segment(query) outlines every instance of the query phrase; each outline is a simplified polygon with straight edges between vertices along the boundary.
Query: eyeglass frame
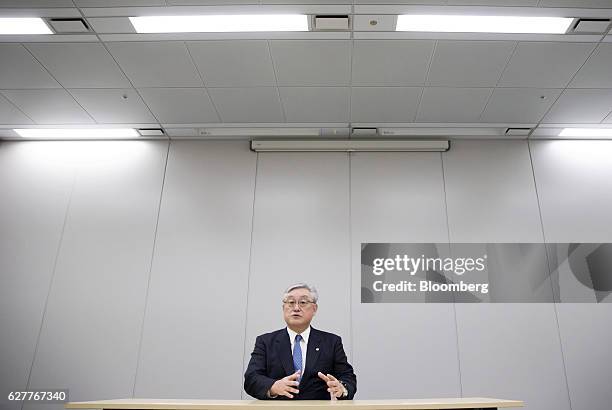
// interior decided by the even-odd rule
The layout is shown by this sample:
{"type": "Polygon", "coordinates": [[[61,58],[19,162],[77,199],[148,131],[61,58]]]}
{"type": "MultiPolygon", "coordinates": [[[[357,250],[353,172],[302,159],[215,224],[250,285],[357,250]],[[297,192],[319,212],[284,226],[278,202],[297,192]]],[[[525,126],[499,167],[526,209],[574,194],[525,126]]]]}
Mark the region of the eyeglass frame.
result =
{"type": "Polygon", "coordinates": [[[299,306],[300,309],[303,309],[307,307],[311,304],[316,304],[316,302],[312,300],[307,300],[301,299],[303,300],[283,300],[282,302],[284,306],[287,306],[294,310],[295,306],[299,306]]]}

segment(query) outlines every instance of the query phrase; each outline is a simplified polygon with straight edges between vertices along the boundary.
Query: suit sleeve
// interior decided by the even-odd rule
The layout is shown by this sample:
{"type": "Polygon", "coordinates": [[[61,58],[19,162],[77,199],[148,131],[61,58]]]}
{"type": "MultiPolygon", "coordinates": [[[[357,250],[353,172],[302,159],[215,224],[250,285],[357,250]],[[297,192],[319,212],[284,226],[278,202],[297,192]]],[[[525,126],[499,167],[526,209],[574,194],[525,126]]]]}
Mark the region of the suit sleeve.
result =
{"type": "Polygon", "coordinates": [[[344,383],[348,391],[348,396],[343,399],[352,400],[357,390],[357,383],[356,376],[354,373],[353,368],[348,362],[347,357],[343,348],[342,339],[338,337],[335,344],[334,361],[334,376],[340,381],[344,383]]]}
{"type": "Polygon", "coordinates": [[[269,399],[267,393],[276,380],[273,379],[267,376],[266,371],[266,347],[261,335],[256,338],[255,346],[245,374],[244,389],[246,393],[257,399],[264,400],[269,399]]]}

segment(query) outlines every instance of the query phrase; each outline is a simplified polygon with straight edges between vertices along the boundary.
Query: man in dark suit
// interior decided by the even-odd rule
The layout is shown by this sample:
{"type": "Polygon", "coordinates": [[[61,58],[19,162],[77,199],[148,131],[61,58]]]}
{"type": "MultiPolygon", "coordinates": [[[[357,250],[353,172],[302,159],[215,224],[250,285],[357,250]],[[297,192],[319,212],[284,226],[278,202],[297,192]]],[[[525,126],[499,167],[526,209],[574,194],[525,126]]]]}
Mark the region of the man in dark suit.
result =
{"type": "Polygon", "coordinates": [[[298,399],[307,400],[352,399],[356,391],[356,377],[343,349],[341,338],[337,335],[312,328],[310,323],[317,310],[318,293],[315,288],[303,283],[288,287],[283,298],[283,313],[287,327],[276,331],[258,336],[245,375],[244,389],[250,395],[258,399],[298,399]]]}

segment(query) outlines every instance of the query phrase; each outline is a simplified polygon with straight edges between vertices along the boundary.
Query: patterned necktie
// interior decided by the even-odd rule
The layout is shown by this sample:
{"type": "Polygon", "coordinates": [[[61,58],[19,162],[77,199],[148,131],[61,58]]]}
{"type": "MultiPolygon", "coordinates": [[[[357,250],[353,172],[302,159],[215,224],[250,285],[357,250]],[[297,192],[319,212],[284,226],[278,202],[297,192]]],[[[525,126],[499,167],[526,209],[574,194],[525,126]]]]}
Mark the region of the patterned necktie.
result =
{"type": "Polygon", "coordinates": [[[298,378],[298,383],[301,379],[302,375],[302,351],[300,343],[301,339],[302,341],[302,336],[298,334],[297,336],[296,334],[293,352],[293,362],[295,371],[300,371],[300,374],[298,378]]]}

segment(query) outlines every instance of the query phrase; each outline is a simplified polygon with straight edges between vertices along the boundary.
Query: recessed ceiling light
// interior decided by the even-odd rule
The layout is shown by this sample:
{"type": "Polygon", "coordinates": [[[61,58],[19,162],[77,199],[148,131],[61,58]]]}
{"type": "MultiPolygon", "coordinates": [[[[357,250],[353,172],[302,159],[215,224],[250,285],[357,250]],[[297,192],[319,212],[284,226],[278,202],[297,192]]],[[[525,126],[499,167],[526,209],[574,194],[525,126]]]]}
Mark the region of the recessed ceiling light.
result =
{"type": "Polygon", "coordinates": [[[42,18],[0,18],[0,34],[7,35],[34,34],[54,34],[47,25],[42,18]]]}
{"type": "Polygon", "coordinates": [[[397,20],[396,31],[446,32],[471,32],[504,33],[564,34],[574,19],[573,18],[549,17],[492,16],[441,15],[399,15],[397,20]]]}
{"type": "Polygon", "coordinates": [[[287,15],[277,14],[275,15],[208,15],[186,16],[155,16],[129,17],[130,21],[138,33],[168,33],[191,32],[256,32],[287,31],[308,31],[308,17],[304,15],[287,15]]]}
{"type": "Polygon", "coordinates": [[[612,137],[612,128],[564,128],[559,134],[560,137],[586,137],[597,138],[612,137]]]}
{"type": "Polygon", "coordinates": [[[59,140],[70,139],[112,139],[135,138],[140,137],[140,134],[134,129],[129,128],[123,129],[113,128],[115,129],[56,129],[39,129],[34,128],[30,129],[13,129],[20,136],[25,138],[40,139],[55,139],[59,140]]]}

